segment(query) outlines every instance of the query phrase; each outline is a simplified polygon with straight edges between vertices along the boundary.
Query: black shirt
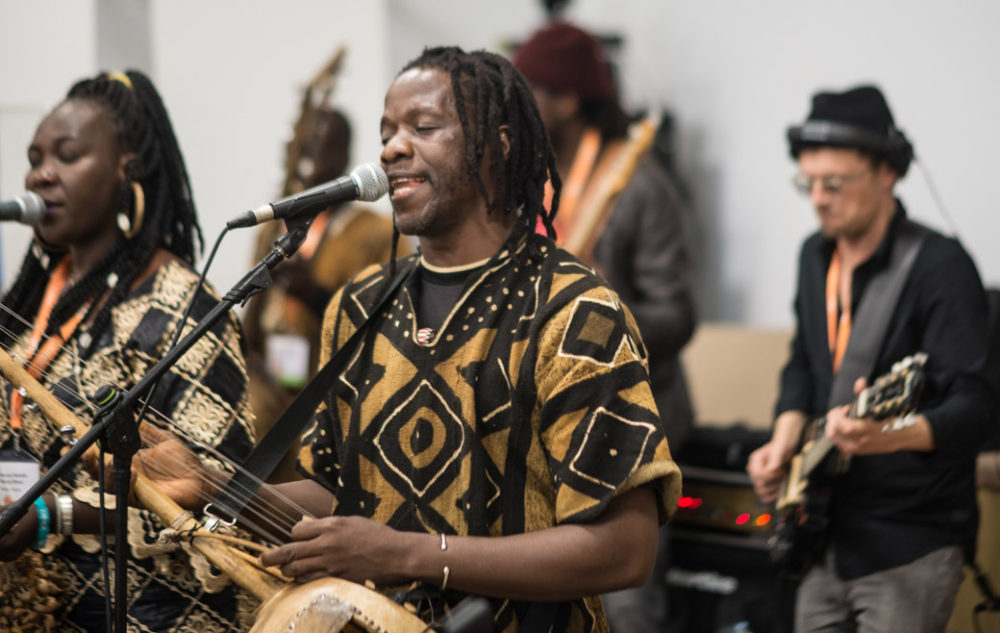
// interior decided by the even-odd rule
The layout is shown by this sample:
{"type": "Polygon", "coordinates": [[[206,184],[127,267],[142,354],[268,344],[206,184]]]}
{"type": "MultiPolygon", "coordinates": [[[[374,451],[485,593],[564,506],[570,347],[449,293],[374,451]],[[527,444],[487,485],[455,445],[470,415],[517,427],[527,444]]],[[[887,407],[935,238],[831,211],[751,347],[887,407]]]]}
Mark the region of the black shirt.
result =
{"type": "Polygon", "coordinates": [[[460,267],[452,270],[448,269],[432,270],[421,263],[410,282],[411,293],[416,296],[417,322],[421,328],[425,328],[435,332],[440,329],[458,301],[469,278],[481,272],[485,264],[470,268],[460,267]]]}
{"type": "MultiPolygon", "coordinates": [[[[959,544],[972,551],[977,524],[974,478],[975,453],[996,424],[991,398],[982,376],[987,345],[987,307],[985,294],[974,263],[957,241],[931,231],[915,260],[888,327],[869,380],[890,371],[892,363],[921,350],[928,354],[926,385],[917,408],[930,422],[936,448],[930,452],[901,451],[891,454],[853,457],[845,474],[839,476],[832,504],[831,534],[837,571],[842,578],[853,578],[907,563],[943,546],[959,544]]],[[[798,325],[789,360],[783,371],[776,414],[796,409],[814,417],[825,414],[833,378],[832,359],[828,344],[825,301],[825,279],[835,243],[816,233],[805,241],[800,256],[797,296],[794,305],[798,325]]],[[[901,202],[885,237],[873,256],[853,271],[851,309],[855,311],[872,277],[886,268],[900,224],[909,221],[901,202]]]]}

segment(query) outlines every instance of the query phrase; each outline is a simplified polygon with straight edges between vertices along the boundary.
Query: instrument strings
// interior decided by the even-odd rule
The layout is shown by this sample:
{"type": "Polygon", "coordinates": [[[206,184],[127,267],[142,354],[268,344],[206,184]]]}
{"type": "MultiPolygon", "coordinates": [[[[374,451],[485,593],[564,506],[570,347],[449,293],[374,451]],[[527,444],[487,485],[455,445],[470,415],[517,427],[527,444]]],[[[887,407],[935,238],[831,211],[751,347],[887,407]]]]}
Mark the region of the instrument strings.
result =
{"type": "MultiPolygon", "coordinates": [[[[290,540],[290,529],[300,518],[284,511],[274,504],[262,502],[256,495],[250,494],[247,506],[252,512],[240,516],[238,523],[260,535],[279,534],[290,540]]],[[[169,416],[149,405],[147,415],[159,421],[162,428],[170,431],[182,438],[184,442],[206,453],[228,470],[245,471],[239,465],[233,463],[214,447],[205,443],[173,424],[169,416]]],[[[15,343],[0,343],[0,347],[10,354],[13,359],[24,367],[29,360],[14,350],[19,335],[0,325],[0,339],[9,339],[15,343]]],[[[67,397],[60,392],[65,391],[79,399],[90,413],[96,413],[98,409],[85,394],[77,390],[75,385],[69,388],[64,383],[52,394],[66,406],[67,397]]],[[[161,454],[168,466],[176,467],[176,472],[183,472],[189,466],[181,457],[161,454]]],[[[301,515],[311,517],[310,512],[272,487],[273,493],[301,515]]],[[[83,362],[68,342],[63,344],[62,353],[67,355],[76,367],[83,367],[83,362]]],[[[33,324],[0,302],[0,309],[26,325],[30,329],[33,324]]],[[[44,384],[46,378],[54,379],[63,378],[45,369],[37,379],[44,384]]],[[[207,476],[202,469],[196,469],[197,477],[202,481],[217,485],[217,481],[207,476]]],[[[212,495],[207,492],[204,487],[199,487],[199,497],[207,504],[213,501],[212,495]]],[[[260,479],[247,472],[259,488],[265,484],[260,479]]],[[[83,375],[77,375],[76,380],[83,389],[91,385],[83,385],[83,375]]],[[[143,447],[151,446],[146,438],[142,438],[143,447]]],[[[116,389],[124,389],[119,385],[109,385],[116,389]]],[[[247,486],[242,486],[241,492],[247,492],[247,486]]],[[[92,386],[96,389],[106,383],[92,386]]],[[[141,462],[141,453],[135,457],[141,462]]],[[[202,456],[194,455],[200,461],[202,456]]],[[[144,400],[140,399],[140,404],[145,404],[144,400]]]]}

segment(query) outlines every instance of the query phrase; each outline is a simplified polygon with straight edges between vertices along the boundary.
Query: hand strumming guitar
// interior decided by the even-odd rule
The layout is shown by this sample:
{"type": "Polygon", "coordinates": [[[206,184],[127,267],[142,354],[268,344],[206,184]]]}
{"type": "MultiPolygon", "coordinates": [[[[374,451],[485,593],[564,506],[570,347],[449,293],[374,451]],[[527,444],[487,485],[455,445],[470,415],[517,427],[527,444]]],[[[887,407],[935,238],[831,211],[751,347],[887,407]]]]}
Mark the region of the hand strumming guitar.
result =
{"type": "Polygon", "coordinates": [[[774,501],[780,494],[787,470],[787,466],[795,452],[799,437],[806,422],[806,415],[798,411],[787,411],[779,416],[775,422],[772,439],[751,453],[748,459],[747,470],[757,495],[766,503],[774,501]]]}

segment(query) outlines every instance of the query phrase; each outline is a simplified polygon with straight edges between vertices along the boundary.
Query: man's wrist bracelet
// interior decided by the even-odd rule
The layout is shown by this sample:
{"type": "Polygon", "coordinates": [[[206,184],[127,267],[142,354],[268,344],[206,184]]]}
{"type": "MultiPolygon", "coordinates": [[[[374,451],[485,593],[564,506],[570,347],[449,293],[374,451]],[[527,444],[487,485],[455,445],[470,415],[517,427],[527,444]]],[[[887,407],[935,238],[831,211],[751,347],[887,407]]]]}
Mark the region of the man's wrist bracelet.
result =
{"type": "MultiPolygon", "coordinates": [[[[442,582],[440,588],[442,592],[446,591],[449,578],[450,574],[450,569],[448,565],[444,565],[442,570],[443,576],[442,582]]],[[[440,549],[443,551],[447,551],[447,543],[445,534],[441,533],[441,538],[440,549]]]]}

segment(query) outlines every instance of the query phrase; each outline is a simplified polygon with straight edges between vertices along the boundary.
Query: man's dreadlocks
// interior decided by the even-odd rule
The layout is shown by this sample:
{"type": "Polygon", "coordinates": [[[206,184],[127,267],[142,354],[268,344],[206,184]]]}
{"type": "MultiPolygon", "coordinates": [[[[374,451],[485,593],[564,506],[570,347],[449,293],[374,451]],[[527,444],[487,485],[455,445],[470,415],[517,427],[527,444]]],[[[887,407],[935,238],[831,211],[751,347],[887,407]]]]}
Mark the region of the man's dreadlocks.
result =
{"type": "Polygon", "coordinates": [[[552,222],[557,210],[561,183],[556,170],[554,155],[532,93],[521,74],[502,56],[485,51],[466,52],[457,47],[426,48],[420,56],[406,64],[401,73],[414,68],[427,68],[440,70],[450,75],[457,111],[466,139],[466,161],[490,212],[517,213],[518,219],[508,244],[515,245],[524,234],[536,230],[539,219],[550,237],[556,236],[552,222]],[[480,170],[488,146],[490,153],[491,179],[495,186],[494,197],[490,199],[480,170]],[[500,126],[507,126],[510,155],[504,158],[500,126]],[[550,179],[554,194],[549,209],[545,208],[545,182],[550,179]]]}
{"type": "MultiPolygon", "coordinates": [[[[141,185],[146,208],[138,232],[130,238],[121,235],[108,254],[81,279],[60,297],[49,318],[49,329],[53,331],[85,303],[110,289],[107,301],[93,301],[89,310],[100,309],[95,315],[87,314],[85,320],[93,317],[88,348],[80,351],[85,359],[97,348],[101,334],[110,322],[111,310],[126,297],[134,280],[146,267],[157,250],[162,247],[192,265],[202,241],[186,168],[173,130],[160,96],[148,78],[137,70],[105,74],[78,82],[69,91],[65,100],[83,100],[97,105],[107,111],[116,130],[119,151],[136,153],[137,159],[125,169],[127,180],[122,190],[123,208],[131,217],[136,212],[132,181],[141,185]]],[[[3,301],[4,305],[30,315],[37,311],[50,273],[65,255],[61,253],[47,253],[36,243],[28,252],[16,279],[3,301]]],[[[0,317],[0,329],[8,345],[28,326],[16,315],[6,311],[0,317]]],[[[132,222],[138,224],[139,218],[132,217],[132,222]]]]}

